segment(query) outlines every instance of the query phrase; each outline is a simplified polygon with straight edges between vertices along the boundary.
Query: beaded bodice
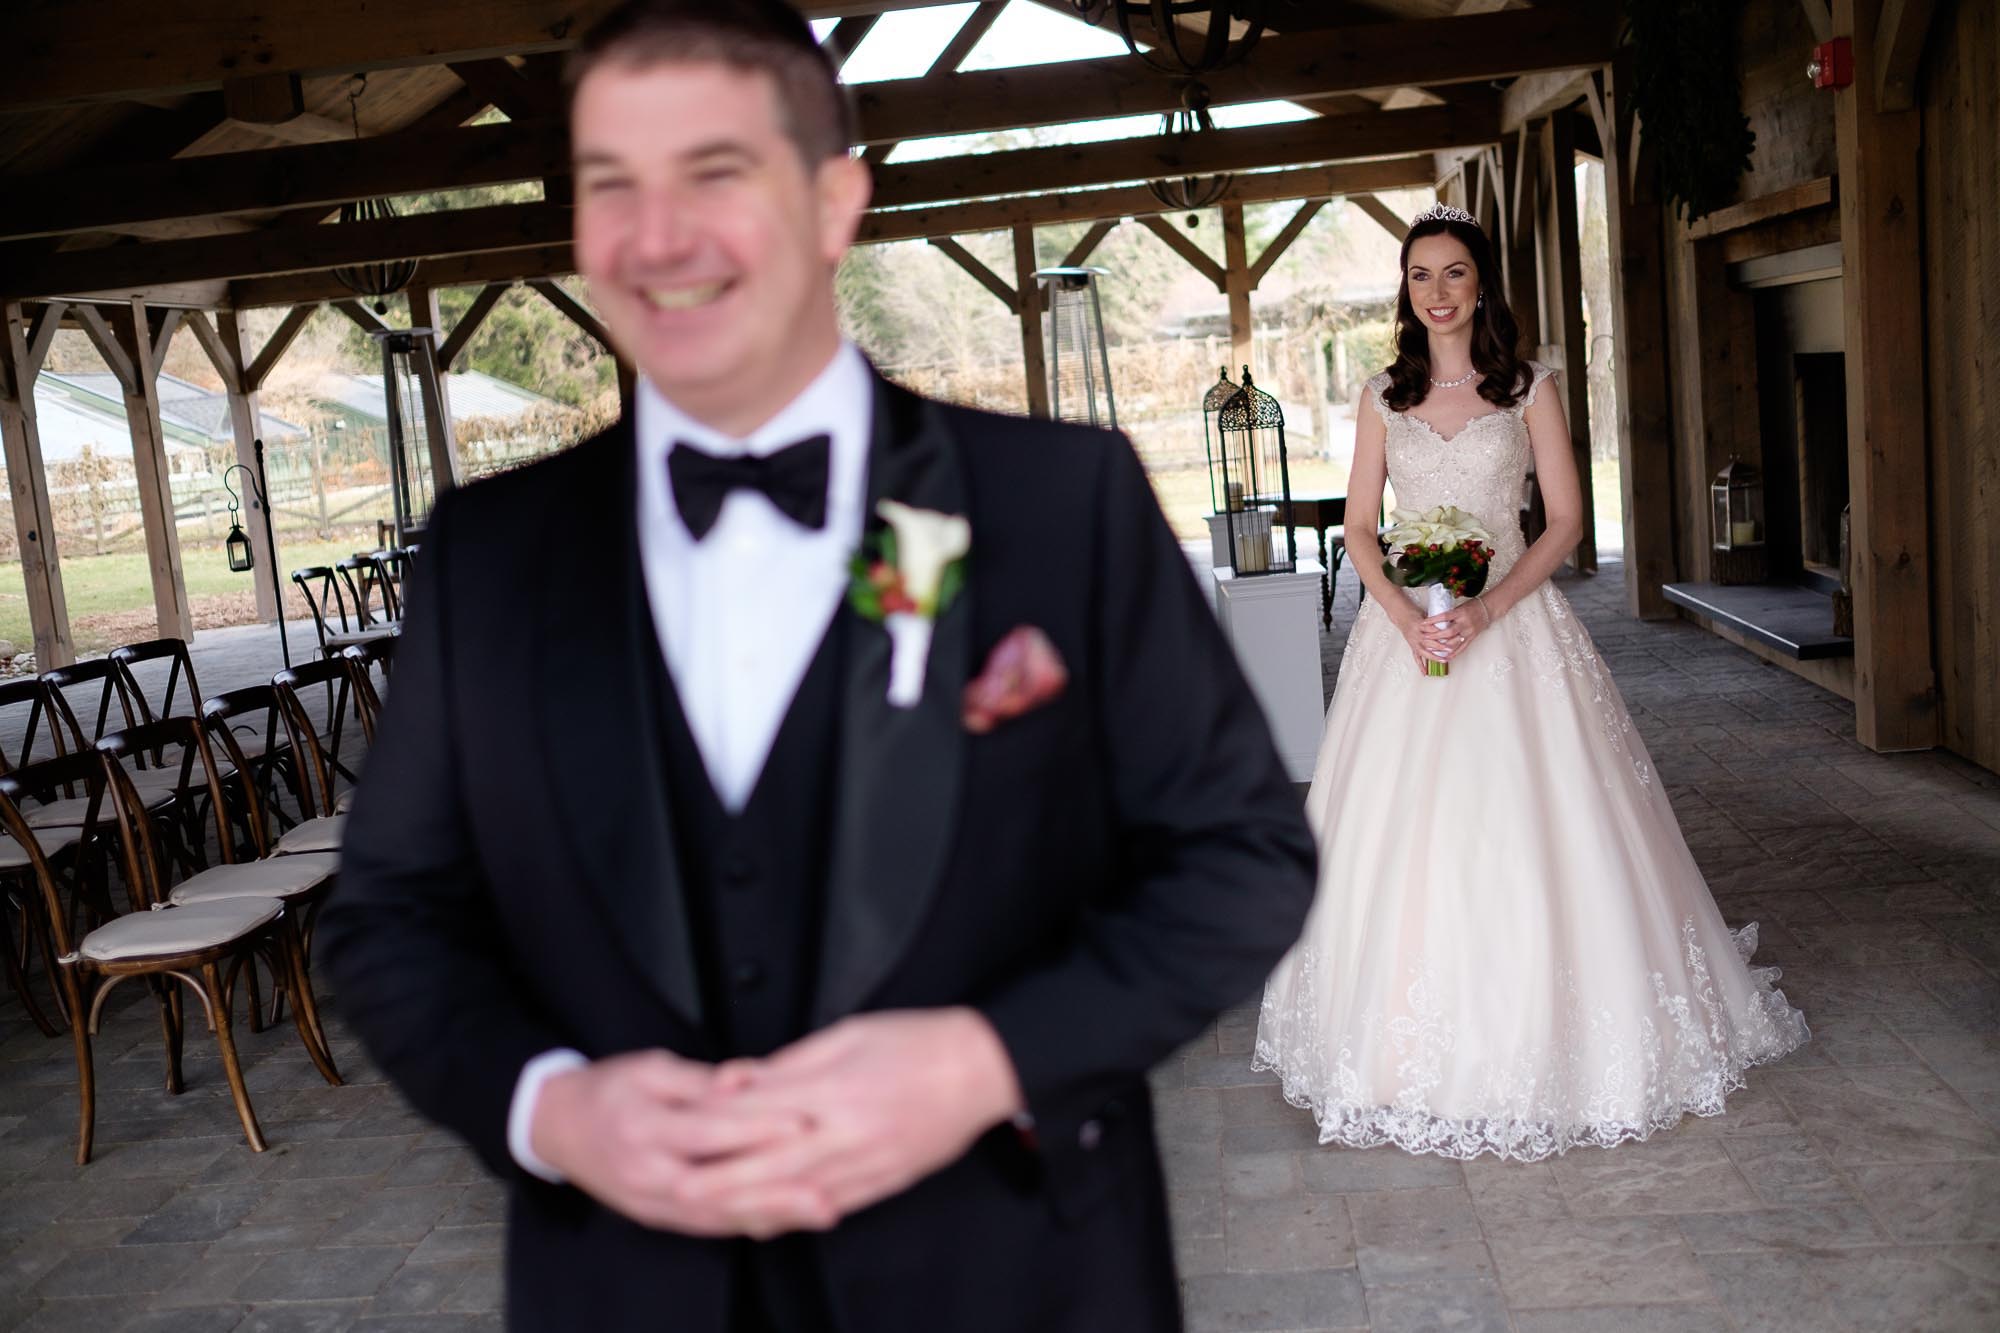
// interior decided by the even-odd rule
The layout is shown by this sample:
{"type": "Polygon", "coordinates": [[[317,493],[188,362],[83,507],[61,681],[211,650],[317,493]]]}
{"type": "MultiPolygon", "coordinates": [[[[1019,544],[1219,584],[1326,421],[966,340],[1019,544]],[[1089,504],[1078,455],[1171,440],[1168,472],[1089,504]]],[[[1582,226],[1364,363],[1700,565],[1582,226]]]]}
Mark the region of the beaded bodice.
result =
{"type": "Polygon", "coordinates": [[[1381,400],[1390,380],[1386,371],[1369,380],[1370,400],[1385,422],[1388,477],[1398,508],[1420,510],[1451,504],[1479,519],[1497,538],[1489,583],[1502,578],[1526,549],[1519,520],[1532,453],[1524,414],[1552,370],[1537,363],[1527,363],[1532,377],[1528,390],[1513,407],[1496,409],[1475,417],[1448,438],[1413,413],[1392,411],[1381,400]]]}

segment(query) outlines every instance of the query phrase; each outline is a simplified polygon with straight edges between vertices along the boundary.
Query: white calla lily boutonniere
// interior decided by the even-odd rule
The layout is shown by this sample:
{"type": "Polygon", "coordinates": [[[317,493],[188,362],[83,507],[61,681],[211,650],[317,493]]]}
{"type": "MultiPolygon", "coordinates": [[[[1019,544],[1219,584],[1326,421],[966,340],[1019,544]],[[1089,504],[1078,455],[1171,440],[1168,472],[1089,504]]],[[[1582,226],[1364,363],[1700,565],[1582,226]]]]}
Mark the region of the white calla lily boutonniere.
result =
{"type": "Polygon", "coordinates": [[[849,601],[862,617],[883,625],[892,643],[887,701],[896,708],[913,708],[922,696],[934,624],[962,589],[970,536],[970,524],[964,517],[915,508],[889,498],[879,501],[875,510],[886,526],[866,536],[851,565],[849,601]]]}

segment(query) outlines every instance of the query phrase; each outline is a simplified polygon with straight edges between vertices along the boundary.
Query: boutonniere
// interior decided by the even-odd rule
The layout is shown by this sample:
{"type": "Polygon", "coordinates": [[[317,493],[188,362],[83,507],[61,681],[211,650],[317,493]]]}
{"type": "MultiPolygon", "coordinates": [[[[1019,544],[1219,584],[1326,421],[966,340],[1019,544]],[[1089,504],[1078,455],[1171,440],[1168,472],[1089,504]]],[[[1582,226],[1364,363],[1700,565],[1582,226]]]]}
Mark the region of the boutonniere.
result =
{"type": "Polygon", "coordinates": [[[896,708],[913,708],[921,698],[934,623],[962,590],[971,529],[965,517],[918,509],[886,498],[877,503],[876,512],[886,525],[867,534],[851,563],[849,602],[862,617],[884,626],[892,644],[887,701],[896,708]]]}

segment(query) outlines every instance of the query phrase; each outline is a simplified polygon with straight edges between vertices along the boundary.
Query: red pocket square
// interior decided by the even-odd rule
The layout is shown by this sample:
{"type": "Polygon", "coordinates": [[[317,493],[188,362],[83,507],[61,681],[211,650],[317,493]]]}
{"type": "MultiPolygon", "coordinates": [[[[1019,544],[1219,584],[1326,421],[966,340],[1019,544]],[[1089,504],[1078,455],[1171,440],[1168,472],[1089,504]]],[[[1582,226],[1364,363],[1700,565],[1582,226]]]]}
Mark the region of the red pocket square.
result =
{"type": "Polygon", "coordinates": [[[1068,671],[1057,648],[1040,628],[1025,625],[1014,628],[995,645],[978,677],[966,686],[962,696],[962,720],[967,730],[979,735],[990,731],[999,724],[1028,712],[1060,695],[1068,683],[1068,671]]]}

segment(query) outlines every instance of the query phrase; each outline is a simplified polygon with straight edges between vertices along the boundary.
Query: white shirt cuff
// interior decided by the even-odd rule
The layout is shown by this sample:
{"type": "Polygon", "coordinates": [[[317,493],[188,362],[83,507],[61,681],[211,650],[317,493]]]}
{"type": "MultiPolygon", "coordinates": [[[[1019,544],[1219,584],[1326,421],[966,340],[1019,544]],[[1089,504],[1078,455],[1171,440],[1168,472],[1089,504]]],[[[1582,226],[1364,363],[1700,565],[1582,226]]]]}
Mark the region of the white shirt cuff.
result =
{"type": "Polygon", "coordinates": [[[550,1077],[586,1066],[589,1062],[579,1051],[556,1047],[529,1060],[519,1075],[510,1104],[507,1125],[507,1147],[515,1162],[529,1173],[552,1184],[564,1183],[564,1176],[538,1157],[532,1150],[531,1133],[535,1108],[543,1086],[550,1077]]]}

